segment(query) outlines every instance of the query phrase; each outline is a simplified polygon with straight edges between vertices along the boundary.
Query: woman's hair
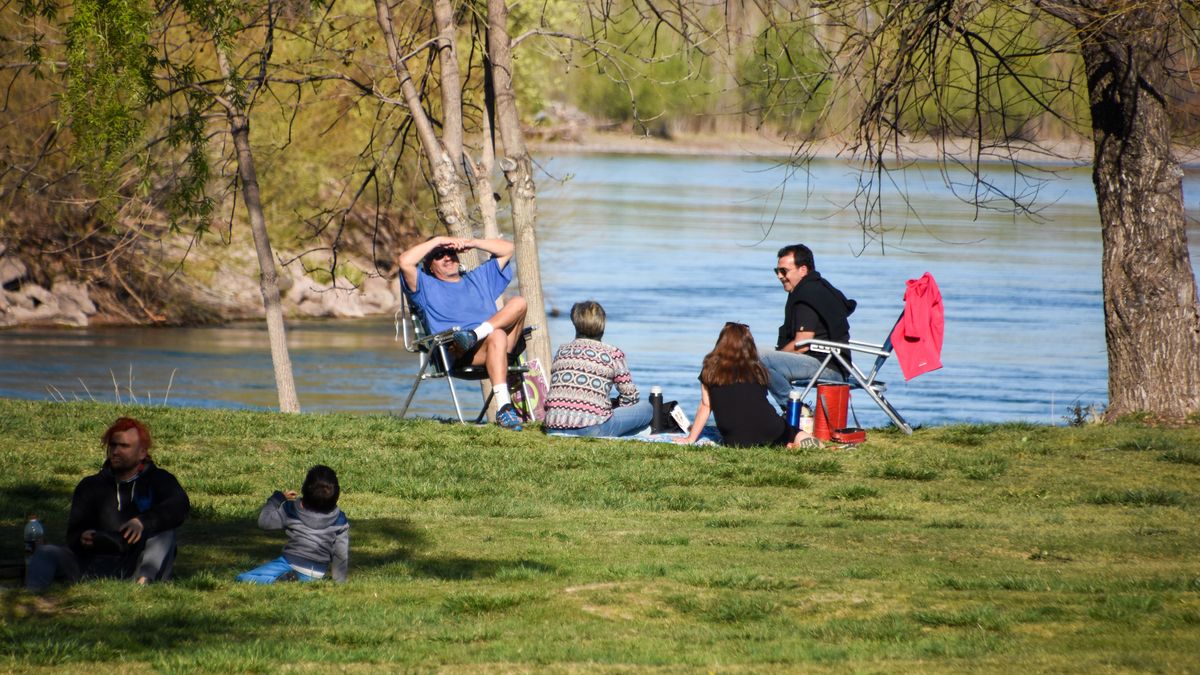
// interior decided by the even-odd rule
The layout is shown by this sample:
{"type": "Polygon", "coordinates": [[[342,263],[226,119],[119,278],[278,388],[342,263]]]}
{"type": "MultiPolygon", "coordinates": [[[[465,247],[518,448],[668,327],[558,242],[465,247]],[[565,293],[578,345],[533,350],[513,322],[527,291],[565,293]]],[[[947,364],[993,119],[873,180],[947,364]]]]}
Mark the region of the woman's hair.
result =
{"type": "Polygon", "coordinates": [[[704,359],[700,379],[705,386],[719,386],[750,382],[766,386],[770,376],[759,358],[756,346],[748,326],[740,323],[727,322],[723,328],[712,351],[704,359]]]}
{"type": "Polygon", "coordinates": [[[324,465],[315,465],[308,472],[302,487],[301,493],[303,506],[307,509],[322,513],[327,513],[333,510],[337,505],[340,489],[337,476],[333,469],[324,465]]]}
{"type": "Polygon", "coordinates": [[[606,315],[602,306],[597,302],[590,300],[586,300],[573,305],[571,312],[571,319],[576,331],[576,338],[581,338],[597,340],[602,339],[605,328],[606,315]]]}

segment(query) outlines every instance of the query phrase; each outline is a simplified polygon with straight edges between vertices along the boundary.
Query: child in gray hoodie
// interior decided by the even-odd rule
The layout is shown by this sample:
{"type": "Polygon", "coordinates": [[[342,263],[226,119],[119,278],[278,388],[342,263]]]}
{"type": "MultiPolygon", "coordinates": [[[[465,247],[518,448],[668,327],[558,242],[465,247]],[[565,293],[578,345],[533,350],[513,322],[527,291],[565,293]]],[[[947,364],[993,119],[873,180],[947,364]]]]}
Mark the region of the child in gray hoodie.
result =
{"type": "Polygon", "coordinates": [[[274,492],[261,509],[258,520],[259,527],[268,530],[284,529],[287,539],[282,556],[238,576],[236,580],[250,583],[269,584],[278,581],[315,581],[331,574],[335,582],[341,583],[347,580],[349,551],[349,522],[337,505],[340,490],[336,473],[325,465],[316,465],[308,471],[298,502],[294,491],[274,492]]]}

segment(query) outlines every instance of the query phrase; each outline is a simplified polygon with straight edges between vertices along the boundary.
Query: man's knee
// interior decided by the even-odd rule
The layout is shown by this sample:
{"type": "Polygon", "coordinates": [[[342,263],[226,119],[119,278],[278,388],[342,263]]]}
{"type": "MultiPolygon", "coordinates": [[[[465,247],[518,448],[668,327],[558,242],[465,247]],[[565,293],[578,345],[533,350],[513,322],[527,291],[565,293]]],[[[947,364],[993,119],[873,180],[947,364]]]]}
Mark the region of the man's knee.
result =
{"type": "Polygon", "coordinates": [[[52,545],[43,545],[36,550],[29,560],[25,583],[28,590],[37,593],[45,591],[53,581],[61,578],[73,583],[80,577],[78,562],[73,552],[69,548],[52,545]]]}
{"type": "Polygon", "coordinates": [[[134,579],[145,578],[149,581],[164,581],[170,579],[173,569],[173,565],[177,550],[177,538],[175,530],[169,530],[160,533],[146,540],[145,545],[138,559],[134,579]]]}
{"type": "Polygon", "coordinates": [[[480,350],[489,353],[493,350],[499,350],[499,352],[507,352],[507,335],[504,331],[496,330],[491,333],[485,338],[480,350]]]}
{"type": "Polygon", "coordinates": [[[504,308],[515,312],[519,312],[523,317],[527,310],[527,304],[524,298],[518,295],[511,298],[504,304],[504,308]]]}

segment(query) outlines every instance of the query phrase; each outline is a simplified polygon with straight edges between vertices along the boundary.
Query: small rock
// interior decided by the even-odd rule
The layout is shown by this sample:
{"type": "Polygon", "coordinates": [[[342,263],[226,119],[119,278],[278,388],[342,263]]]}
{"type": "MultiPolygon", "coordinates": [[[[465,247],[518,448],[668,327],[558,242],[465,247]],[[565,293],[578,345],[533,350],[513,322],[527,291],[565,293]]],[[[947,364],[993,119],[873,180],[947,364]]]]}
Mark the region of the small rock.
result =
{"type": "Polygon", "coordinates": [[[86,317],[97,313],[97,308],[90,298],[86,285],[61,278],[55,280],[50,291],[57,297],[61,310],[65,314],[78,314],[85,317],[84,321],[86,326],[86,317]]]}
{"type": "Polygon", "coordinates": [[[27,268],[23,262],[17,258],[12,256],[0,256],[0,286],[6,286],[25,277],[27,273],[27,268]]]}

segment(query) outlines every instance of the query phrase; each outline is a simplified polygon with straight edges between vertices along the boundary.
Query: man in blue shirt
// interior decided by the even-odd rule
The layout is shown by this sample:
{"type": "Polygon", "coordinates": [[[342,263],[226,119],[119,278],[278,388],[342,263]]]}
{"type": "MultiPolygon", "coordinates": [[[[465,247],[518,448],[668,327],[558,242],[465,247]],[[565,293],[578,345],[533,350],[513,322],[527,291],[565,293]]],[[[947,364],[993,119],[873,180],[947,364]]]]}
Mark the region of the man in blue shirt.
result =
{"type": "Polygon", "coordinates": [[[523,331],[527,305],[523,298],[515,295],[497,311],[496,303],[512,278],[512,269],[508,264],[514,252],[514,244],[502,239],[472,239],[438,236],[404,251],[399,258],[402,283],[412,300],[423,312],[432,332],[456,328],[452,350],[456,365],[485,365],[497,404],[496,422],[507,429],[521,430],[521,418],[512,405],[507,386],[508,358],[523,331]],[[464,271],[459,262],[458,253],[473,249],[484,251],[493,257],[471,271],[464,271]]]}

